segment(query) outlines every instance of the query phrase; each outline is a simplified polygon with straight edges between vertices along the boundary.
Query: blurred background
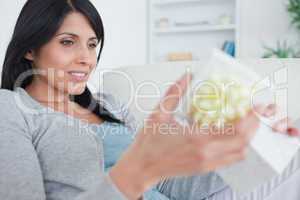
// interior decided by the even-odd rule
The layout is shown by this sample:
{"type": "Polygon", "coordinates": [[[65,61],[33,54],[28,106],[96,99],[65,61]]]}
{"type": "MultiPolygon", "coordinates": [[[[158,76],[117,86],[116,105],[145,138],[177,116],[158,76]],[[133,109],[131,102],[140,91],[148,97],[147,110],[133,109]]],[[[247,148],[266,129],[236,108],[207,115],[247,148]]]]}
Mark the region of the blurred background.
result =
{"type": "MultiPolygon", "coordinates": [[[[214,48],[222,49],[231,55],[239,58],[286,57],[299,57],[299,51],[300,47],[298,39],[300,34],[300,0],[295,0],[92,0],[102,16],[105,26],[106,40],[100,66],[106,68],[115,68],[126,65],[140,65],[173,61],[204,61],[209,55],[209,49],[214,48]]],[[[0,7],[1,16],[0,21],[1,28],[0,37],[0,62],[3,63],[4,54],[19,12],[26,1],[22,0],[0,0],[0,7]]]]}

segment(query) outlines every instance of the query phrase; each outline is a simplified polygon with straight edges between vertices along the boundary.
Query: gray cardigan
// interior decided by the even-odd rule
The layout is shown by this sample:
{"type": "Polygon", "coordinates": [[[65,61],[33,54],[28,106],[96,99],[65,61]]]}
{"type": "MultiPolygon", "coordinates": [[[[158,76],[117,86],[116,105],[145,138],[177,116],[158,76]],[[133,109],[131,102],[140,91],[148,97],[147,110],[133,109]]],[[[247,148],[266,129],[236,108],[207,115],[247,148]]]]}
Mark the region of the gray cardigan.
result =
{"type": "MultiPolygon", "coordinates": [[[[103,153],[102,146],[97,139],[93,130],[89,128],[89,124],[80,120],[69,116],[61,112],[57,112],[40,104],[29,96],[26,91],[19,87],[14,91],[0,89],[0,195],[0,199],[11,200],[41,200],[45,199],[52,200],[100,200],[121,200],[126,198],[122,195],[111,181],[108,175],[103,172],[103,153]]],[[[125,121],[130,120],[130,116],[127,116],[126,112],[118,112],[118,117],[126,117],[125,121]]]]}
{"type": "MultiPolygon", "coordinates": [[[[111,181],[109,176],[103,172],[103,153],[102,144],[97,137],[92,125],[70,116],[47,107],[43,106],[36,101],[22,88],[16,88],[16,91],[0,90],[0,199],[11,200],[88,200],[119,200],[126,199],[111,181]]],[[[170,196],[176,196],[176,199],[183,199],[182,195],[191,197],[204,198],[220,190],[226,186],[215,173],[209,173],[204,175],[187,178],[176,178],[164,181],[157,186],[161,192],[170,196]]],[[[126,107],[111,95],[99,93],[95,95],[96,99],[110,111],[135,133],[137,129],[138,125],[126,107]]]]}

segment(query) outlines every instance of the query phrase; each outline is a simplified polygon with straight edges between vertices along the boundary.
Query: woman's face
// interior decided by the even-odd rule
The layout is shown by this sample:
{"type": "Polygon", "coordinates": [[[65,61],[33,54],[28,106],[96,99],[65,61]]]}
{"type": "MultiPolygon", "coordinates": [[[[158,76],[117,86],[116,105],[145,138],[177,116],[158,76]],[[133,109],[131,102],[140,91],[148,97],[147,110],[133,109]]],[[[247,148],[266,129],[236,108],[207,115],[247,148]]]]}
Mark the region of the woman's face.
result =
{"type": "Polygon", "coordinates": [[[90,74],[97,64],[97,55],[96,48],[99,42],[94,31],[86,18],[81,13],[73,12],[66,16],[61,26],[53,38],[36,52],[32,51],[26,54],[27,59],[32,60],[34,68],[41,72],[36,75],[32,84],[37,84],[40,86],[45,86],[49,89],[54,89],[64,93],[76,95],[81,94],[85,88],[90,74]]]}

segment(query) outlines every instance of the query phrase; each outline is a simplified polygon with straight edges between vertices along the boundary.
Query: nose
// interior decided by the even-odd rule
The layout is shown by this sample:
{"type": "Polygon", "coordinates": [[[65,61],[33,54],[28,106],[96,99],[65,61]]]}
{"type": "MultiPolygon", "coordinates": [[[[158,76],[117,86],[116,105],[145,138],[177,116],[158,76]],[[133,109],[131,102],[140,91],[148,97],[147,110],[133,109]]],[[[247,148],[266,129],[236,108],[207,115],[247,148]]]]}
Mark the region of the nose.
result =
{"type": "Polygon", "coordinates": [[[92,61],[92,60],[89,49],[87,47],[83,46],[81,46],[78,51],[77,62],[82,65],[89,65],[87,66],[91,65],[92,61]]]}

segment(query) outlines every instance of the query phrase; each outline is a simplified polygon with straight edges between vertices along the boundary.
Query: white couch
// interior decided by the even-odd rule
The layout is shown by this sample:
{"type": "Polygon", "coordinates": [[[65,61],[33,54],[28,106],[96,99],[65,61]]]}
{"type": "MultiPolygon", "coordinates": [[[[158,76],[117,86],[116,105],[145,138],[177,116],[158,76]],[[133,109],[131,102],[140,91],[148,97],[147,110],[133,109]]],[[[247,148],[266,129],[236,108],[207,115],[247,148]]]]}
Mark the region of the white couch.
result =
{"type": "MultiPolygon", "coordinates": [[[[203,70],[204,63],[196,62],[175,62],[173,63],[166,63],[138,66],[129,66],[111,70],[98,69],[89,83],[92,90],[110,93],[128,105],[133,114],[137,119],[140,124],[157,104],[160,98],[164,94],[170,83],[176,80],[189,69],[194,70],[203,70]]],[[[287,70],[287,82],[284,81],[276,86],[280,92],[280,88],[284,89],[288,89],[287,103],[288,107],[288,114],[292,119],[296,119],[300,118],[300,105],[299,101],[300,95],[300,59],[263,59],[253,60],[249,59],[240,61],[251,67],[263,77],[270,77],[273,79],[278,79],[278,71],[280,70],[281,81],[285,76],[284,71],[287,70]]],[[[280,200],[284,199],[295,200],[300,200],[300,194],[299,190],[300,186],[300,173],[299,170],[293,176],[283,183],[269,196],[268,200],[280,200]]]]}
{"type": "MultiPolygon", "coordinates": [[[[101,91],[111,93],[123,102],[127,103],[133,114],[137,117],[139,121],[143,120],[156,104],[164,93],[168,86],[168,83],[173,82],[186,72],[187,68],[194,70],[203,70],[204,63],[196,62],[174,62],[172,63],[165,63],[149,65],[135,66],[127,66],[111,70],[107,70],[99,68],[94,75],[89,83],[89,84],[94,91],[101,91]],[[146,98],[146,95],[151,95],[151,98],[146,98]]],[[[277,72],[282,69],[279,73],[284,77],[284,69],[288,70],[287,79],[287,83],[278,84],[278,92],[280,88],[288,88],[288,94],[287,98],[288,102],[288,113],[289,117],[296,119],[300,118],[300,104],[298,100],[300,88],[300,59],[261,59],[253,60],[249,59],[240,61],[251,67],[264,78],[269,77],[273,79],[277,72]]]]}

